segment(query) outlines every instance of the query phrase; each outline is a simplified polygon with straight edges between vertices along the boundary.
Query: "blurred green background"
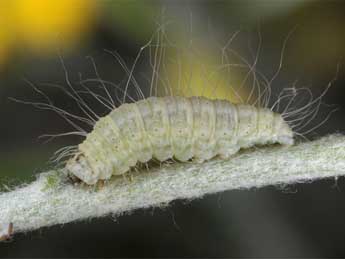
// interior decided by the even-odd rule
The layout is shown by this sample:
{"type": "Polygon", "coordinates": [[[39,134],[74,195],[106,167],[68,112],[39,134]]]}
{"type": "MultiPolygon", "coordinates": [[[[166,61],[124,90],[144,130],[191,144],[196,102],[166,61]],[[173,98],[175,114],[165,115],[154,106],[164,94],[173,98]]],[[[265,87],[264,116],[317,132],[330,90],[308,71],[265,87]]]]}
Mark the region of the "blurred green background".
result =
{"type": "MultiPolygon", "coordinates": [[[[194,93],[200,93],[202,86],[207,90],[202,93],[210,97],[233,98],[222,73],[206,83],[203,75],[220,63],[220,50],[237,30],[241,31],[231,46],[243,56],[253,58],[261,37],[262,48],[257,68],[271,78],[278,67],[283,43],[289,33],[294,30],[286,45],[283,66],[273,86],[273,94],[277,95],[282,88],[292,85],[297,79],[299,86],[307,87],[317,96],[335,75],[338,62],[340,66],[337,80],[324,98],[324,102],[336,105],[339,109],[325,124],[308,137],[314,137],[336,132],[344,132],[344,95],[345,71],[342,59],[345,55],[345,1],[264,0],[208,1],[42,0],[15,0],[0,2],[0,136],[0,176],[1,190],[35,179],[35,174],[53,166],[47,162],[56,150],[67,145],[79,143],[82,139],[77,137],[66,137],[47,142],[43,139],[37,139],[39,135],[67,132],[71,130],[70,125],[55,113],[10,101],[9,97],[35,102],[43,99],[25,82],[61,84],[67,88],[64,71],[58,56],[62,56],[72,82],[78,82],[80,72],[84,78],[95,78],[95,73],[88,55],[94,58],[101,78],[116,83],[123,79],[123,71],[116,60],[103,49],[118,52],[130,68],[141,46],[145,45],[159,25],[163,14],[169,25],[169,35],[176,45],[187,46],[193,41],[192,48],[198,49],[200,54],[186,60],[180,58],[185,75],[194,74],[193,78],[187,82],[194,93]],[[217,91],[211,91],[216,83],[217,91]]],[[[110,217],[53,227],[15,236],[14,241],[0,244],[0,257],[253,257],[283,256],[324,257],[345,256],[345,183],[343,179],[331,179],[308,184],[290,186],[268,187],[257,190],[228,191],[193,201],[176,201],[164,209],[156,208],[136,211],[131,214],[114,218],[110,217]]],[[[60,107],[78,113],[77,105],[61,91],[56,88],[40,85],[41,89],[60,107]]],[[[177,66],[168,66],[164,72],[173,88],[177,85],[177,66]]],[[[135,75],[149,74],[145,52],[136,67],[135,75]]],[[[90,101],[95,110],[105,115],[106,110],[95,101],[90,101]]],[[[241,81],[242,75],[234,70],[232,76],[234,85],[241,81]]],[[[143,92],[149,93],[147,81],[138,79],[143,92]]],[[[167,51],[167,59],[176,59],[175,52],[167,51]]],[[[330,111],[324,106],[320,112],[320,118],[330,111]]],[[[248,87],[238,92],[243,96],[248,96],[248,87]]],[[[164,95],[163,83],[157,93],[164,95]]]]}

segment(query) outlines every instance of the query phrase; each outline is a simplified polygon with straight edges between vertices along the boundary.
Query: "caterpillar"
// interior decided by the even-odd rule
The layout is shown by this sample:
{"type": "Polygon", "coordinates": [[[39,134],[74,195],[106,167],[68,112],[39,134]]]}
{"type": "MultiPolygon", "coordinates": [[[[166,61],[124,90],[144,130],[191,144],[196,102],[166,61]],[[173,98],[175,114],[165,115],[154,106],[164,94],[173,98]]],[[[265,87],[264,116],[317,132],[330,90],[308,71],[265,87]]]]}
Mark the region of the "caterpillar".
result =
{"type": "Polygon", "coordinates": [[[66,168],[73,175],[89,185],[95,184],[100,180],[107,180],[113,175],[120,175],[127,172],[139,162],[145,163],[154,158],[160,161],[164,161],[173,158],[183,162],[191,159],[200,162],[219,156],[225,159],[228,158],[242,148],[246,148],[256,145],[263,145],[275,143],[290,145],[294,142],[293,137],[294,133],[282,116],[266,108],[258,108],[254,106],[242,104],[234,104],[225,100],[213,100],[202,97],[151,97],[134,103],[124,104],[113,110],[106,116],[99,119],[96,123],[93,130],[79,146],[75,155],[67,161],[66,168]]]}
{"type": "Polygon", "coordinates": [[[196,70],[193,63],[185,73],[181,61],[185,58],[189,61],[199,58],[199,51],[177,47],[168,40],[163,25],[153,35],[149,42],[141,47],[130,69],[116,52],[105,51],[117,60],[127,77],[119,84],[102,79],[93,59],[91,59],[96,78],[82,79],[80,73],[79,90],[73,86],[63,60],[61,62],[69,90],[57,84],[41,84],[46,86],[60,89],[77,104],[83,115],[72,113],[55,106],[48,96],[34,84],[28,83],[47,101],[38,103],[19,101],[42,109],[53,110],[66,120],[77,131],[45,136],[52,137],[75,135],[85,137],[84,141],[78,145],[64,147],[54,153],[58,156],[52,162],[60,162],[66,158],[63,165],[74,180],[78,179],[90,186],[108,179],[115,175],[123,175],[137,165],[154,159],[162,162],[171,159],[183,162],[191,160],[199,163],[217,156],[223,159],[229,159],[241,149],[249,148],[253,146],[273,144],[292,145],[297,139],[313,131],[327,121],[334,110],[314,126],[307,128],[316,118],[322,104],[322,99],[337,77],[338,68],[335,76],[319,96],[314,97],[309,88],[296,88],[295,83],[290,87],[284,88],[275,97],[272,88],[273,81],[277,78],[282,66],[285,46],[290,33],[283,44],[278,67],[270,80],[256,68],[261,44],[261,37],[252,64],[235,51],[229,48],[230,43],[236,38],[237,32],[231,37],[221,49],[221,64],[208,70],[203,65],[199,75],[202,79],[207,73],[199,92],[195,93],[192,88],[198,83],[190,81],[196,70]],[[145,93],[145,88],[142,83],[137,82],[134,71],[145,49],[149,51],[148,65],[152,72],[149,78],[149,93],[145,93]],[[86,95],[109,110],[108,114],[100,116],[85,99],[86,95]],[[232,85],[238,85],[228,77],[236,69],[244,71],[243,79],[235,90],[232,85]],[[228,92],[215,97],[218,81],[223,78],[223,71],[228,92]],[[169,66],[178,66],[176,78],[170,78],[167,72],[169,66]],[[177,60],[164,58],[167,50],[175,50],[177,60]],[[205,96],[206,85],[213,85],[210,96],[205,96]],[[246,96],[240,93],[243,86],[251,86],[246,96]],[[97,89],[90,90],[86,83],[96,83],[97,89]],[[85,130],[79,123],[92,127],[91,131],[85,130]],[[158,97],[160,88],[164,89],[163,97],[158,97]],[[123,94],[122,98],[118,97],[117,93],[123,94]],[[217,80],[209,81],[217,76],[217,80]],[[230,101],[232,95],[236,99],[230,101]],[[233,58],[235,63],[229,61],[233,58]]]}

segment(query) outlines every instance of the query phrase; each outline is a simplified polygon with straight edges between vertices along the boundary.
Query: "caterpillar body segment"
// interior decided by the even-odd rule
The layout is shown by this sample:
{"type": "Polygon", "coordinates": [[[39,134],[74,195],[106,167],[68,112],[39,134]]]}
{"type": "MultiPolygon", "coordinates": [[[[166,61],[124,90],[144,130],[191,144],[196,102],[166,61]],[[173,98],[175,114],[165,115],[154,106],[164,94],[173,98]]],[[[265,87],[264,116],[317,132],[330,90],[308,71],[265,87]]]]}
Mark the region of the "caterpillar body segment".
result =
{"type": "Polygon", "coordinates": [[[293,144],[293,131],[280,115],[266,108],[258,108],[250,105],[234,104],[224,100],[212,100],[202,97],[151,97],[131,104],[124,104],[110,112],[107,116],[103,117],[95,124],[92,132],[88,134],[84,142],[79,145],[77,154],[67,162],[66,167],[70,173],[88,184],[94,184],[99,180],[109,179],[113,175],[120,175],[125,173],[139,162],[144,163],[154,158],[161,161],[173,158],[182,161],[194,160],[200,162],[207,160],[218,155],[223,158],[228,158],[242,148],[246,148],[256,145],[262,145],[274,143],[287,144],[293,144]]]}

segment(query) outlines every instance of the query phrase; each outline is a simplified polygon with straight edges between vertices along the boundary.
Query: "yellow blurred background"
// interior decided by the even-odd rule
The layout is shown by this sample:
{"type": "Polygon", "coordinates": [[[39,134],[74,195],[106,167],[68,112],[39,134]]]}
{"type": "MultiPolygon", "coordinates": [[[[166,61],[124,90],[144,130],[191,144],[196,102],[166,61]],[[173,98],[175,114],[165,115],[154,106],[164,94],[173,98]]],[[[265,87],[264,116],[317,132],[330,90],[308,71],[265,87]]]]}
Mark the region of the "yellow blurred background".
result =
{"type": "Polygon", "coordinates": [[[91,33],[93,25],[97,16],[97,12],[98,6],[97,1],[85,0],[15,0],[11,1],[5,1],[1,2],[0,13],[0,24],[1,46],[0,44],[1,54],[0,59],[3,63],[9,59],[14,51],[33,52],[43,55],[48,55],[58,48],[71,47],[82,39],[87,33],[91,33]]]}

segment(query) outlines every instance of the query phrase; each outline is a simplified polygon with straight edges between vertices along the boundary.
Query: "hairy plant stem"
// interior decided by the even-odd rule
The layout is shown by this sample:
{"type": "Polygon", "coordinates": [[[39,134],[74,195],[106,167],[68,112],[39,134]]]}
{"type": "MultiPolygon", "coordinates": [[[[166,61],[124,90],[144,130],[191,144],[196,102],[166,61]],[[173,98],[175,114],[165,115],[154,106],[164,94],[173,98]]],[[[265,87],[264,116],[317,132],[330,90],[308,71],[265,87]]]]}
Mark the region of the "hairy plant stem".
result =
{"type": "Polygon", "coordinates": [[[36,181],[12,191],[0,194],[0,239],[8,235],[12,225],[14,232],[27,231],[57,224],[62,224],[77,220],[108,215],[118,215],[139,208],[164,205],[175,199],[191,199],[201,197],[206,194],[235,189],[243,189],[281,184],[290,184],[311,181],[315,179],[345,175],[345,136],[339,135],[332,135],[310,142],[306,142],[291,146],[275,146],[255,148],[241,152],[229,160],[214,159],[201,164],[189,163],[179,163],[165,164],[160,167],[133,172],[125,177],[114,177],[101,188],[71,184],[63,169],[40,174],[36,181]]]}

